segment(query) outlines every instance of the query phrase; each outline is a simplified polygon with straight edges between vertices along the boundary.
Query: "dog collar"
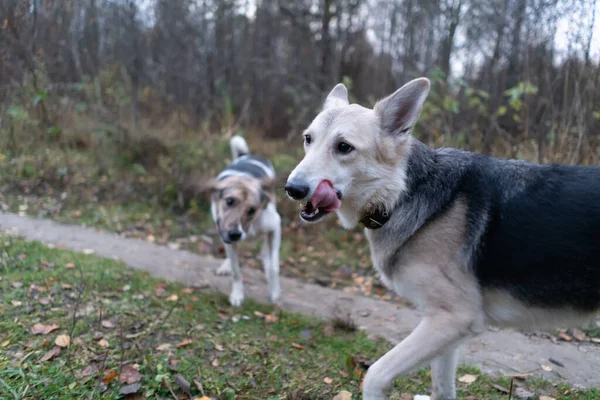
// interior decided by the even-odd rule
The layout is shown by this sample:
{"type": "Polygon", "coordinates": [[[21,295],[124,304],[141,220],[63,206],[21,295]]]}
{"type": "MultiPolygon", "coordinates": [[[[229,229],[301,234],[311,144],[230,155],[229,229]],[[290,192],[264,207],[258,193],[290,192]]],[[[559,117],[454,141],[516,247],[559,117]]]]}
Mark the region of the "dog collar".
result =
{"type": "Polygon", "coordinates": [[[375,230],[380,228],[388,222],[390,218],[390,213],[386,211],[374,211],[376,212],[366,214],[361,218],[359,222],[367,229],[375,230]]]}

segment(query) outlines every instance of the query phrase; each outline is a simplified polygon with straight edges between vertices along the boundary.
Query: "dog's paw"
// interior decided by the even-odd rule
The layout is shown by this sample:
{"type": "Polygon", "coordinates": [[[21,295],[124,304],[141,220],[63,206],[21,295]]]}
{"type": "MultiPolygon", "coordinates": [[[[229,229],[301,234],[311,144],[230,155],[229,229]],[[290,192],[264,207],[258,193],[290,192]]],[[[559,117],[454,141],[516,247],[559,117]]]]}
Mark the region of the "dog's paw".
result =
{"type": "Polygon", "coordinates": [[[415,395],[413,398],[413,400],[429,400],[431,399],[430,396],[424,395],[415,395]]]}
{"type": "Polygon", "coordinates": [[[223,276],[230,275],[231,273],[232,272],[230,263],[228,259],[227,259],[217,268],[216,273],[216,275],[223,276]]]}
{"type": "Polygon", "coordinates": [[[235,291],[233,292],[232,292],[229,298],[230,304],[235,307],[237,307],[241,306],[244,300],[244,296],[243,293],[240,293],[235,291]]]}

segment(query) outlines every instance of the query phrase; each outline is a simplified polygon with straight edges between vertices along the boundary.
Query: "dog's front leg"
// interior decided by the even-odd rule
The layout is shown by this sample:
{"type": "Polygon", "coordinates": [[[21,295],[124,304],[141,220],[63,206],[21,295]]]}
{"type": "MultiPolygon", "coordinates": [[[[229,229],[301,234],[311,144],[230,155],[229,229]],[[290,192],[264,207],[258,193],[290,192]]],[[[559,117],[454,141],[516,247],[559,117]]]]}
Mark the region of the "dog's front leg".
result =
{"type": "Polygon", "coordinates": [[[458,363],[458,346],[455,345],[433,361],[431,367],[433,389],[432,400],[452,400],[456,399],[456,371],[458,363]]]}
{"type": "Polygon", "coordinates": [[[269,289],[270,301],[275,304],[280,300],[279,264],[279,254],[281,242],[281,231],[279,227],[273,231],[268,233],[266,240],[268,243],[268,252],[265,256],[269,261],[264,265],[269,289]]]}
{"type": "MultiPolygon", "coordinates": [[[[449,347],[454,347],[462,340],[469,336],[472,322],[469,318],[458,318],[450,313],[426,316],[412,333],[399,344],[381,358],[368,369],[363,384],[363,400],[384,400],[388,398],[385,393],[396,377],[410,372],[425,365],[435,358],[445,353],[449,347]]],[[[455,399],[455,394],[446,391],[444,400],[455,399]]],[[[436,399],[441,400],[441,396],[436,399]]]]}
{"type": "Polygon", "coordinates": [[[244,294],[243,283],[237,250],[237,246],[234,244],[225,244],[225,249],[226,253],[231,269],[233,281],[231,293],[229,299],[232,306],[240,306],[243,302],[244,298],[244,294]]]}

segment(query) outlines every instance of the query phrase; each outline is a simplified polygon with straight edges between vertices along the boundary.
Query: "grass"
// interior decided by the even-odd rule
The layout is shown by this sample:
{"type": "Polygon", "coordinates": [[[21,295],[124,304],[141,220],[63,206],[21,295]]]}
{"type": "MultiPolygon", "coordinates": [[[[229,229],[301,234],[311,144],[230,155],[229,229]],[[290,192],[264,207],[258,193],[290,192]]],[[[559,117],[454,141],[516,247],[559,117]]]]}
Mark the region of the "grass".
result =
{"type": "MultiPolygon", "coordinates": [[[[206,396],[211,399],[330,399],[341,390],[346,390],[359,397],[361,377],[368,362],[382,355],[390,347],[386,342],[373,339],[345,324],[322,321],[247,301],[241,309],[232,309],[224,296],[152,278],[147,273],[129,269],[121,263],[91,255],[81,255],[4,235],[0,239],[1,298],[0,313],[5,317],[0,320],[0,397],[4,399],[82,399],[127,397],[118,394],[125,387],[136,393],[126,398],[161,398],[184,399],[206,396]],[[70,347],[57,347],[66,344],[64,335],[68,335],[70,347]],[[50,330],[35,335],[31,329],[50,330]]],[[[507,399],[507,395],[498,389],[511,387],[507,377],[495,380],[480,374],[476,368],[463,367],[458,375],[475,374],[478,380],[470,384],[459,383],[459,399],[507,399]]],[[[530,391],[560,399],[598,399],[600,391],[578,391],[536,380],[529,380],[518,384],[530,391]]],[[[394,399],[400,399],[403,393],[427,393],[430,386],[429,370],[424,370],[396,381],[394,399]]]]}

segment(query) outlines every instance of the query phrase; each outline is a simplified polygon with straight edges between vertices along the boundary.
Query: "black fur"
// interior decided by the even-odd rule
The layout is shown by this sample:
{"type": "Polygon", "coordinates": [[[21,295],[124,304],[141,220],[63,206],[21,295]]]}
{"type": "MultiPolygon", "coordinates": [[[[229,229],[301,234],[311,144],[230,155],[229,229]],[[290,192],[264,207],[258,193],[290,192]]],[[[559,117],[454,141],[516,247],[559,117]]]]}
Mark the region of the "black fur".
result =
{"type": "Polygon", "coordinates": [[[234,162],[221,171],[221,173],[217,176],[217,180],[221,180],[228,176],[228,172],[233,171],[246,174],[254,178],[261,179],[268,177],[266,171],[255,163],[258,162],[274,172],[272,164],[263,157],[257,156],[240,155],[234,162]]]}
{"type": "MultiPolygon", "coordinates": [[[[482,288],[492,288],[507,291],[528,305],[549,308],[571,307],[584,312],[600,309],[600,168],[557,165],[540,165],[512,160],[503,160],[452,149],[432,150],[419,142],[415,142],[408,160],[408,193],[402,197],[393,212],[392,219],[385,227],[393,230],[392,240],[403,243],[419,229],[443,213],[459,196],[466,200],[468,208],[468,222],[465,249],[465,262],[474,272],[482,288]]],[[[394,254],[384,268],[391,270],[400,254],[394,254]]]]}

